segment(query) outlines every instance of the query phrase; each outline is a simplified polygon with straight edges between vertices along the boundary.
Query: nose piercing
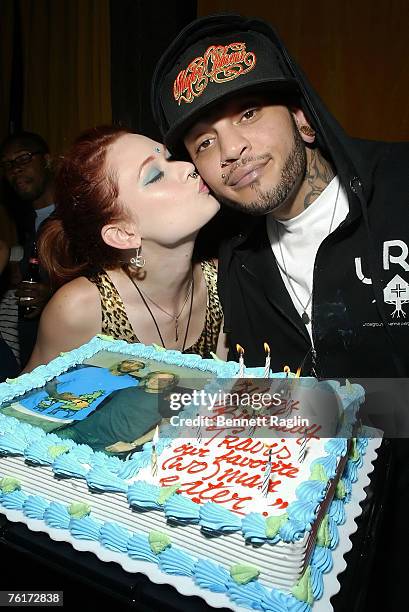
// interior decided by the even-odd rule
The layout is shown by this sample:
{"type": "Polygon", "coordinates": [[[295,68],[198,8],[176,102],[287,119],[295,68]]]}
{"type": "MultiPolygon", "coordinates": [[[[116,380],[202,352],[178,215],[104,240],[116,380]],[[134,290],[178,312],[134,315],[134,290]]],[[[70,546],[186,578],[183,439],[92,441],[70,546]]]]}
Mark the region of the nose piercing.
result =
{"type": "Polygon", "coordinates": [[[228,165],[228,162],[222,161],[220,163],[221,168],[223,168],[228,165]]]}
{"type": "Polygon", "coordinates": [[[222,179],[225,179],[226,174],[225,176],[224,172],[221,176],[222,179]]]}
{"type": "Polygon", "coordinates": [[[188,175],[194,179],[197,179],[199,175],[198,174],[196,171],[194,171],[188,175]]]}

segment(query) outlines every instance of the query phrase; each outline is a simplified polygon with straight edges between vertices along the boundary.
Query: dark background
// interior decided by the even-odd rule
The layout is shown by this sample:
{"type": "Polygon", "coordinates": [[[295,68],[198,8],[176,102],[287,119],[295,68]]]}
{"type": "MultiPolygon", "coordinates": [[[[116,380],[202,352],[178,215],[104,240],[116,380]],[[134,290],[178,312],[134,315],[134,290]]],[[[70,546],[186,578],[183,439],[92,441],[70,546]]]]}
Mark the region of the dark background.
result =
{"type": "Polygon", "coordinates": [[[149,95],[153,68],[158,58],[179,30],[197,16],[223,11],[233,11],[270,20],[287,46],[333,113],[351,135],[382,140],[404,140],[409,138],[408,74],[407,25],[409,18],[409,3],[405,0],[317,0],[313,3],[296,0],[233,0],[192,0],[157,2],[148,0],[5,0],[0,0],[0,140],[12,129],[22,128],[42,133],[55,153],[60,153],[84,128],[103,123],[118,122],[151,136],[159,137],[150,112],[149,95]]]}

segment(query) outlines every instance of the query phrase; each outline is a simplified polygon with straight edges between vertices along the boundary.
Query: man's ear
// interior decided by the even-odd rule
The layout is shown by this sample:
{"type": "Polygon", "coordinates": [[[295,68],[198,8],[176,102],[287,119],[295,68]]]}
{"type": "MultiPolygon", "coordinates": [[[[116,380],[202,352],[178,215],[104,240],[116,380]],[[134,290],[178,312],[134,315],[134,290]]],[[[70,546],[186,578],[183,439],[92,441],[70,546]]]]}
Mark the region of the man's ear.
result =
{"type": "Polygon", "coordinates": [[[304,113],[302,109],[295,107],[289,108],[294,118],[296,125],[301,137],[305,143],[311,144],[315,142],[316,135],[315,131],[310,124],[306,118],[304,113]]]}
{"type": "Polygon", "coordinates": [[[118,223],[113,223],[105,225],[101,230],[101,236],[103,241],[108,245],[114,248],[123,250],[130,249],[135,249],[141,246],[141,237],[133,224],[120,222],[118,223]]]}

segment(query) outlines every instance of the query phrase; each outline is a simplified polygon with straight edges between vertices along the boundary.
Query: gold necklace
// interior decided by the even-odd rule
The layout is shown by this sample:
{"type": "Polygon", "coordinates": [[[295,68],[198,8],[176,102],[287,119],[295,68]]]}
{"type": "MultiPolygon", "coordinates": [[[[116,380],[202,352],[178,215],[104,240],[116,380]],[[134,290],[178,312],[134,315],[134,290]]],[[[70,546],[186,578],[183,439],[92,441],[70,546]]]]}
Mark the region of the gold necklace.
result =
{"type": "Polygon", "coordinates": [[[193,266],[191,269],[191,277],[183,304],[178,314],[176,315],[169,313],[162,307],[158,304],[140,288],[131,276],[130,277],[132,283],[133,283],[152,318],[158,333],[160,339],[164,348],[166,349],[163,338],[156,320],[146,300],[150,302],[166,315],[174,320],[175,324],[175,342],[179,341],[179,319],[183,311],[190,296],[191,298],[190,309],[189,314],[182,351],[184,350],[186,342],[192,311],[194,287],[193,270],[193,266]]]}

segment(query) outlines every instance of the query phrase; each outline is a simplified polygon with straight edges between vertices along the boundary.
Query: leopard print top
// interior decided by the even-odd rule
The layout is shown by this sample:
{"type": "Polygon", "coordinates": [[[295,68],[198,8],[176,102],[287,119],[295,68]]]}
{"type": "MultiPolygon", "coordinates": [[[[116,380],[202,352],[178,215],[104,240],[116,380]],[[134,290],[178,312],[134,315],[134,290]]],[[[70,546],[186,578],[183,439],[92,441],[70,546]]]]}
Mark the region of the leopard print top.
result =
{"type": "MultiPolygon", "coordinates": [[[[98,287],[100,295],[102,315],[102,326],[101,333],[132,343],[140,342],[133,329],[129,320],[122,300],[115,286],[107,273],[103,271],[88,279],[98,287]]],[[[217,291],[217,270],[214,261],[202,261],[201,265],[207,288],[207,303],[204,326],[201,334],[197,341],[190,347],[184,350],[184,353],[193,353],[198,354],[205,358],[211,357],[210,352],[216,352],[217,345],[223,314],[217,291]]]]}

